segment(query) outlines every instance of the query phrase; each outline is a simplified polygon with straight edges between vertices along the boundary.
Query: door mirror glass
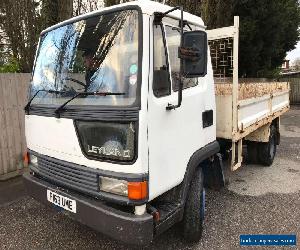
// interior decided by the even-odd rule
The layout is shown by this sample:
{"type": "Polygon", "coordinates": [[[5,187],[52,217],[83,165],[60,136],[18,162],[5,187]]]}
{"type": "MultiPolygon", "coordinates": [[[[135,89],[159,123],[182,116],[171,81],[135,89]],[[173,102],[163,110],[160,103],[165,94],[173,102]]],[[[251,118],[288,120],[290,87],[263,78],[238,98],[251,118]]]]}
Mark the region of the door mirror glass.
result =
{"type": "Polygon", "coordinates": [[[183,74],[186,78],[190,78],[201,77],[205,76],[207,72],[207,36],[206,32],[202,31],[192,31],[183,33],[183,43],[182,47],[179,47],[179,57],[183,61],[182,66],[183,66],[182,70],[183,74]]]}

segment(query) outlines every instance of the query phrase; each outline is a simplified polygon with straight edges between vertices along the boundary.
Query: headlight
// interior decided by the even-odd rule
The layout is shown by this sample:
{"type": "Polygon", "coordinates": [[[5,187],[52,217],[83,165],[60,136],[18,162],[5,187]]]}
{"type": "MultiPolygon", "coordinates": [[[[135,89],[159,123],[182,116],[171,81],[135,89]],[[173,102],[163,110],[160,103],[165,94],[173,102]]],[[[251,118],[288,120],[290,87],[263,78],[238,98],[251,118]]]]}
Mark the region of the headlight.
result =
{"type": "Polygon", "coordinates": [[[105,192],[119,195],[126,196],[131,200],[142,200],[147,198],[148,190],[148,183],[147,181],[135,182],[129,182],[125,180],[121,180],[113,178],[105,177],[99,177],[99,183],[100,191],[104,191],[105,192]]]}
{"type": "Polygon", "coordinates": [[[104,159],[129,162],[134,160],[135,155],[135,139],[136,133],[135,124],[132,122],[124,122],[120,123],[112,122],[86,121],[76,121],[76,127],[83,152],[88,156],[97,158],[104,159]]]}
{"type": "Polygon", "coordinates": [[[126,196],[128,195],[128,182],[124,180],[115,179],[106,177],[100,177],[99,180],[100,190],[105,192],[126,196]]]}

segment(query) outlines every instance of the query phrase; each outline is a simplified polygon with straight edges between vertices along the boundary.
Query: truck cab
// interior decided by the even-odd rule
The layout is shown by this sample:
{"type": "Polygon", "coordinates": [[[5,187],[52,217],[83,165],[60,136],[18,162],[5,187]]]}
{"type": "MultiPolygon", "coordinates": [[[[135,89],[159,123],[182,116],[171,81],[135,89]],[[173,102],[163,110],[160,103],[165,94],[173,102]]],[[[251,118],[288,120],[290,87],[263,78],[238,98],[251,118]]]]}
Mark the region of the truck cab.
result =
{"type": "Polygon", "coordinates": [[[46,29],[41,34],[35,60],[25,118],[26,135],[30,173],[23,176],[29,194],[41,202],[59,209],[85,224],[113,238],[132,244],[146,244],[177,222],[183,222],[183,236],[190,241],[198,241],[201,236],[205,210],[205,195],[204,186],[225,185],[216,131],[216,105],[213,72],[205,27],[201,18],[185,12],[179,7],[173,8],[153,1],[137,1],[106,8],[73,18],[46,29]]]}

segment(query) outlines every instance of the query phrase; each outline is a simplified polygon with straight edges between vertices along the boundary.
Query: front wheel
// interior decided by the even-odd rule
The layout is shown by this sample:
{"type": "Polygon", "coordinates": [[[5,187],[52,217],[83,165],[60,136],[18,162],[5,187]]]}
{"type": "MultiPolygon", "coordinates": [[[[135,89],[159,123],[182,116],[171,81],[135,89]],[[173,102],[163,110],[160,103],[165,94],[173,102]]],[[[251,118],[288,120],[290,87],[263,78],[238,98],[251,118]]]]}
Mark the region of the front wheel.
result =
{"type": "Polygon", "coordinates": [[[195,242],[199,241],[202,235],[204,217],[205,209],[205,191],[203,185],[203,176],[202,169],[198,168],[195,172],[195,174],[192,180],[187,198],[185,206],[183,222],[183,234],[185,239],[190,242],[195,242]]]}

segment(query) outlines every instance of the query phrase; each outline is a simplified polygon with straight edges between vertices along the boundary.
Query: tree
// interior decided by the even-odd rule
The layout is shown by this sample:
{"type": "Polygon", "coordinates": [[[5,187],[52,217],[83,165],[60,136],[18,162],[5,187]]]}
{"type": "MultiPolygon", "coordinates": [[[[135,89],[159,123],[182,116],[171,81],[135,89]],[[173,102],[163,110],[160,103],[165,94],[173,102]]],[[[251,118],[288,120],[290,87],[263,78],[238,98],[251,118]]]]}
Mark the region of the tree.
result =
{"type": "Polygon", "coordinates": [[[96,0],[74,0],[73,5],[73,15],[76,16],[86,13],[91,12],[98,9],[103,8],[104,4],[102,1],[96,0]]]}
{"type": "Polygon", "coordinates": [[[115,5],[120,4],[121,1],[119,0],[104,0],[104,4],[106,8],[107,7],[115,5]]]}
{"type": "MultiPolygon", "coordinates": [[[[202,2],[205,0],[196,1],[198,0],[183,1],[185,0],[169,0],[165,3],[171,6],[183,6],[184,11],[186,11],[195,15],[201,16],[201,10],[202,2]]],[[[160,2],[162,2],[161,0],[160,2]]]]}
{"type": "Polygon", "coordinates": [[[202,0],[201,9],[201,16],[203,19],[208,28],[208,29],[212,29],[227,26],[229,26],[233,24],[233,13],[235,4],[235,0],[226,0],[228,1],[220,0],[202,0]]]}
{"type": "Polygon", "coordinates": [[[20,68],[18,62],[13,58],[8,58],[6,62],[4,63],[0,62],[0,73],[16,73],[20,71],[20,68]]]}
{"type": "MultiPolygon", "coordinates": [[[[279,72],[278,68],[282,63],[286,55],[286,52],[294,48],[299,38],[298,28],[300,25],[300,9],[298,0],[278,0],[274,1],[264,0],[202,0],[201,7],[201,15],[209,29],[232,25],[234,15],[240,16],[240,25],[239,68],[240,76],[255,77],[272,77],[279,72]]],[[[196,8],[192,8],[191,13],[196,14],[199,12],[196,8]]]]}
{"type": "Polygon", "coordinates": [[[46,28],[53,25],[70,18],[73,16],[73,0],[43,0],[42,3],[42,12],[43,28],[46,28]]]}
{"type": "Polygon", "coordinates": [[[286,52],[295,48],[299,35],[298,28],[300,24],[300,10],[298,0],[278,0],[274,1],[264,0],[251,0],[243,1],[239,0],[234,7],[234,14],[240,16],[240,50],[239,67],[240,75],[250,77],[272,77],[282,63],[286,55],[286,52]]]}
{"type": "Polygon", "coordinates": [[[2,0],[0,3],[0,29],[4,32],[7,37],[9,49],[12,58],[11,61],[16,61],[19,66],[19,70],[23,72],[30,72],[32,68],[32,64],[35,53],[35,50],[39,34],[41,29],[41,25],[40,18],[36,10],[37,10],[38,2],[34,0],[2,0]]]}
{"type": "MultiPolygon", "coordinates": [[[[193,0],[186,1],[184,0],[166,0],[166,4],[172,6],[183,6],[185,11],[187,11],[196,15],[200,15],[201,11],[201,1],[193,0]]],[[[105,7],[111,6],[126,2],[128,2],[131,0],[104,0],[104,3],[105,7]]],[[[163,0],[159,0],[156,2],[163,2],[163,0]]],[[[205,0],[201,0],[203,1],[205,0]]]]}
{"type": "MultiPolygon", "coordinates": [[[[300,26],[300,9],[298,0],[278,0],[274,1],[264,0],[190,0],[186,1],[182,0],[167,0],[166,4],[173,6],[184,5],[184,10],[196,15],[200,15],[204,20],[209,29],[225,26],[232,25],[234,15],[240,15],[240,59],[239,64],[240,74],[247,77],[268,76],[272,76],[284,59],[286,52],[293,49],[299,37],[298,27],[300,26]]],[[[9,48],[5,50],[7,58],[11,61],[16,60],[21,72],[31,72],[37,41],[41,30],[73,16],[73,14],[77,15],[97,9],[102,6],[102,1],[92,0],[2,0],[0,3],[0,28],[5,34],[7,38],[9,48]]],[[[122,2],[126,2],[129,0],[104,0],[104,6],[110,6],[122,2]]],[[[0,54],[3,55],[3,49],[1,49],[0,54]]]]}
{"type": "Polygon", "coordinates": [[[22,72],[31,72],[38,40],[41,30],[73,16],[73,0],[2,0],[0,3],[0,30],[2,30],[8,41],[7,45],[9,48],[5,50],[5,52],[10,51],[7,55],[7,63],[9,64],[8,59],[13,67],[6,67],[6,69],[16,69],[16,65],[18,65],[18,70],[22,72]]]}

